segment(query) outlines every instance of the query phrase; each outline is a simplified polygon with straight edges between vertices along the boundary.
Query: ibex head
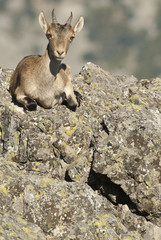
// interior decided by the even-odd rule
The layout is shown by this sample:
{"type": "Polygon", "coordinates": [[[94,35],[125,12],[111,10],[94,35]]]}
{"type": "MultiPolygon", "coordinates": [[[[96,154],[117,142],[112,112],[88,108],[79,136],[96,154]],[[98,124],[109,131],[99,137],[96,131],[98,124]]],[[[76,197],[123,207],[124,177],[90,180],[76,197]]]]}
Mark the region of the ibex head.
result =
{"type": "Polygon", "coordinates": [[[76,34],[80,32],[83,27],[84,23],[84,21],[83,17],[80,17],[73,27],[72,25],[71,27],[72,16],[72,12],[66,23],[63,25],[59,24],[57,20],[53,8],[52,15],[52,23],[50,24],[49,25],[45,17],[44,12],[41,12],[39,16],[39,22],[41,27],[45,33],[49,41],[49,49],[50,53],[56,60],[60,61],[66,56],[69,46],[76,34]]]}

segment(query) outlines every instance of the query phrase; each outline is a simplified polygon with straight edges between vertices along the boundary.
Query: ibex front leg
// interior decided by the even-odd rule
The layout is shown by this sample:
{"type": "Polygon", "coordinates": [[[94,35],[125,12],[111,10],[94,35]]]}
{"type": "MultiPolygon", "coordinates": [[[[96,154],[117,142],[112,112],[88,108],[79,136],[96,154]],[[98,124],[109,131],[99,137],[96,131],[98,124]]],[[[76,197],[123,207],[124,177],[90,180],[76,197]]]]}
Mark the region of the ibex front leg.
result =
{"type": "Polygon", "coordinates": [[[15,92],[15,97],[17,101],[18,102],[23,105],[26,110],[32,111],[36,110],[37,106],[37,105],[36,101],[25,95],[23,91],[20,87],[17,87],[16,91],[15,92]]]}
{"type": "Polygon", "coordinates": [[[73,88],[71,80],[72,80],[72,74],[69,66],[65,64],[62,64],[60,69],[59,74],[61,78],[64,83],[64,87],[65,99],[67,103],[67,105],[71,110],[75,110],[78,105],[77,99],[76,99],[73,88]]]}

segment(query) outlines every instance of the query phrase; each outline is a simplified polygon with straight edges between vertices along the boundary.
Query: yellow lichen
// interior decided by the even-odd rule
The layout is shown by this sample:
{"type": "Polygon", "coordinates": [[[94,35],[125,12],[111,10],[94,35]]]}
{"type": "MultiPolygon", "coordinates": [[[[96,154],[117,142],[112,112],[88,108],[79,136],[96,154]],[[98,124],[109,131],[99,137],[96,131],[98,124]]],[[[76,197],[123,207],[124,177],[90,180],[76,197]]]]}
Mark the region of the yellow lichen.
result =
{"type": "Polygon", "coordinates": [[[34,171],[39,172],[41,170],[38,168],[40,164],[39,162],[35,162],[35,166],[31,169],[34,171]]]}
{"type": "Polygon", "coordinates": [[[107,218],[110,218],[111,216],[107,214],[106,214],[102,216],[98,216],[97,218],[99,219],[96,221],[90,221],[89,220],[88,225],[94,225],[98,227],[99,228],[103,227],[107,227],[107,218]]]}
{"type": "Polygon", "coordinates": [[[142,109],[142,107],[138,105],[132,103],[131,105],[126,106],[127,109],[131,111],[134,110],[141,111],[142,109]]]}
{"type": "Polygon", "coordinates": [[[41,184],[42,189],[43,188],[46,188],[48,186],[53,186],[56,182],[57,181],[51,178],[45,177],[44,177],[39,180],[41,184]]]}
{"type": "Polygon", "coordinates": [[[143,240],[143,239],[139,233],[135,233],[135,235],[131,236],[127,236],[122,239],[123,240],[143,240]]]}
{"type": "Polygon", "coordinates": [[[150,187],[151,187],[151,182],[147,181],[145,181],[146,185],[150,187]]]}
{"type": "Polygon", "coordinates": [[[76,123],[77,122],[79,121],[75,114],[70,114],[70,118],[74,119],[76,123]]]}
{"type": "Polygon", "coordinates": [[[96,226],[99,228],[100,228],[107,225],[107,220],[105,215],[98,218],[100,219],[98,220],[93,224],[96,226]]]}
{"type": "Polygon", "coordinates": [[[1,225],[0,228],[0,233],[3,234],[4,232],[4,231],[1,225]]]}
{"type": "MultiPolygon", "coordinates": [[[[13,230],[13,224],[10,222],[5,222],[2,226],[4,225],[6,227],[10,230],[13,230]]],[[[8,214],[4,214],[4,216],[6,215],[8,214]]]]}
{"type": "Polygon", "coordinates": [[[155,86],[157,87],[152,87],[152,89],[153,91],[158,90],[160,90],[161,88],[161,86],[155,86]]]}
{"type": "Polygon", "coordinates": [[[89,126],[85,126],[85,129],[88,131],[92,132],[92,130],[89,126]]]}
{"type": "Polygon", "coordinates": [[[39,200],[41,196],[38,192],[36,195],[36,199],[39,200]]]}
{"type": "Polygon", "coordinates": [[[137,95],[133,95],[129,98],[133,104],[138,104],[139,103],[139,99],[137,95]]]}
{"type": "Polygon", "coordinates": [[[130,236],[126,236],[128,237],[123,238],[123,240],[134,240],[134,238],[130,236]]]}
{"type": "Polygon", "coordinates": [[[8,161],[13,161],[13,158],[18,154],[15,152],[9,152],[8,155],[8,161]]]}
{"type": "Polygon", "coordinates": [[[65,128],[66,135],[67,134],[69,136],[73,135],[77,128],[76,126],[72,128],[68,128],[70,127],[65,128]]]}
{"type": "Polygon", "coordinates": [[[47,193],[44,191],[40,191],[42,192],[37,193],[35,196],[37,200],[38,200],[47,193]]]}
{"type": "Polygon", "coordinates": [[[114,160],[115,158],[115,161],[120,162],[121,161],[121,157],[119,156],[115,156],[114,160]]]}
{"type": "Polygon", "coordinates": [[[0,185],[0,192],[3,194],[8,194],[9,190],[9,187],[7,187],[0,185]]]}
{"type": "Polygon", "coordinates": [[[80,182],[81,176],[80,174],[75,174],[75,180],[76,182],[80,182]]]}
{"type": "Polygon", "coordinates": [[[156,83],[157,82],[161,82],[161,78],[158,77],[154,79],[156,83]]]}
{"type": "Polygon", "coordinates": [[[22,229],[25,233],[27,235],[28,239],[37,239],[36,235],[31,233],[30,229],[26,227],[23,227],[22,229]]]}
{"type": "Polygon", "coordinates": [[[23,225],[27,225],[27,221],[21,218],[22,217],[17,217],[18,222],[22,223],[23,225]]]}
{"type": "Polygon", "coordinates": [[[63,226],[59,225],[59,230],[62,231],[63,231],[64,226],[62,225],[63,226]]]}
{"type": "Polygon", "coordinates": [[[26,188],[26,190],[34,190],[34,186],[30,185],[27,185],[26,188]]]}
{"type": "MultiPolygon", "coordinates": [[[[14,148],[17,148],[17,147],[19,144],[19,137],[20,133],[16,131],[15,133],[14,131],[14,148]]],[[[16,150],[18,149],[15,149],[16,150]]]]}
{"type": "Polygon", "coordinates": [[[28,228],[24,227],[22,228],[24,232],[28,235],[30,234],[30,230],[28,228]]]}
{"type": "Polygon", "coordinates": [[[67,193],[65,189],[62,189],[60,193],[63,198],[65,198],[67,195],[67,193]]]}
{"type": "Polygon", "coordinates": [[[127,192],[128,188],[127,190],[127,186],[123,185],[121,185],[121,189],[122,188],[124,192],[127,192]]]}

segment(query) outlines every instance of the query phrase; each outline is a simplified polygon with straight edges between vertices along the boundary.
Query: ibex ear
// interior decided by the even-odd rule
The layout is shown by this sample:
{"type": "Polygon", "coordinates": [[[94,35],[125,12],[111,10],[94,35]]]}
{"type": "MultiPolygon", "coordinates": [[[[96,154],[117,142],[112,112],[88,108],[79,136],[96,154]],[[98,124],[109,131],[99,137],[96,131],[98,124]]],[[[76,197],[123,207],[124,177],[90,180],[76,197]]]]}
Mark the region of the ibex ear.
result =
{"type": "Polygon", "coordinates": [[[48,29],[49,24],[48,23],[46,19],[43,10],[39,15],[39,23],[43,31],[46,33],[48,29]]]}
{"type": "Polygon", "coordinates": [[[75,34],[79,33],[82,29],[84,25],[84,18],[82,17],[81,16],[73,27],[74,33],[75,31],[75,34]]]}

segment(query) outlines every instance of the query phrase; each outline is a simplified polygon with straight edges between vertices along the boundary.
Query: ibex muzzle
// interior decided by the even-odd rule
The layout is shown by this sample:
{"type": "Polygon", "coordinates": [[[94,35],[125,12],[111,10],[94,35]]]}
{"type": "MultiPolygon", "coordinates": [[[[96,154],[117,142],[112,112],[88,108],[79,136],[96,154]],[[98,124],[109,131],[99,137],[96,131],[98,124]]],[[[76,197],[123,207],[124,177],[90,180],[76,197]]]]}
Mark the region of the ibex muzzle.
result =
{"type": "Polygon", "coordinates": [[[40,13],[39,18],[39,22],[41,27],[45,33],[49,41],[47,48],[43,56],[34,55],[26,57],[20,61],[15,70],[11,78],[10,83],[10,92],[13,97],[28,110],[35,110],[38,103],[45,108],[50,108],[57,104],[61,104],[65,99],[68,106],[73,109],[78,105],[77,100],[74,94],[73,87],[71,82],[72,78],[70,67],[64,64],[61,64],[62,59],[66,56],[69,46],[73,39],[76,35],[83,28],[84,22],[83,17],[80,17],[74,26],[71,26],[72,17],[72,13],[64,25],[58,24],[55,14],[53,9],[52,14],[52,23],[48,24],[43,12],[40,13]]]}

